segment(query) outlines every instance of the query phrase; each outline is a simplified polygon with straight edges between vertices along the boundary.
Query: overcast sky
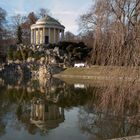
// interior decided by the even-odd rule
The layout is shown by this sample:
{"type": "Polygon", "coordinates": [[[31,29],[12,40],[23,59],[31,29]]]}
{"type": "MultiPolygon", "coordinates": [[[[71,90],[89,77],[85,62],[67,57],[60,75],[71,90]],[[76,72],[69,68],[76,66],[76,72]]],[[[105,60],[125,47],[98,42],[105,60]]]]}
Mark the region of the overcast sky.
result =
{"type": "Polygon", "coordinates": [[[52,14],[52,16],[56,18],[66,27],[66,31],[70,31],[77,35],[78,31],[78,25],[77,23],[78,15],[82,15],[81,14],[86,12],[92,3],[92,0],[0,0],[0,6],[8,12],[8,17],[9,17],[15,14],[21,14],[25,15],[32,11],[36,12],[38,9],[42,8],[46,8],[50,10],[52,14]]]}

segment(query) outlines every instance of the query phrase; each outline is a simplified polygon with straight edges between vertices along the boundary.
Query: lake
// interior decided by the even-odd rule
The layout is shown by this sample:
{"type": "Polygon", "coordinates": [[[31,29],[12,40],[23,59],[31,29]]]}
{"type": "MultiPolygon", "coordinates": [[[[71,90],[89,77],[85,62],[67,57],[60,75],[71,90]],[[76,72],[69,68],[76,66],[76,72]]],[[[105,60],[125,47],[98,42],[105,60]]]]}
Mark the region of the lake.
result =
{"type": "Polygon", "coordinates": [[[137,124],[137,119],[132,119],[138,115],[139,111],[135,105],[131,109],[127,106],[124,107],[123,113],[118,112],[110,106],[106,107],[101,105],[102,99],[101,101],[102,94],[107,94],[103,92],[98,92],[105,90],[102,87],[86,85],[81,83],[68,84],[64,82],[57,79],[45,79],[43,83],[37,80],[21,80],[1,79],[0,82],[0,140],[52,140],[100,140],[116,138],[127,136],[136,135],[140,134],[140,126],[138,122],[137,124]]]}

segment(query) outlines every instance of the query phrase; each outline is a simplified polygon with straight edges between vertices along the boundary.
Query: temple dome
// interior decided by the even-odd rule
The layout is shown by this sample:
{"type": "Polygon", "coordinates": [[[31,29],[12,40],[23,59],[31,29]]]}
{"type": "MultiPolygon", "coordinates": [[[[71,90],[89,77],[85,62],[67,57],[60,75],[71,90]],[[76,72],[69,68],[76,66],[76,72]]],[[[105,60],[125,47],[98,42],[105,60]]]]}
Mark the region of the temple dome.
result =
{"type": "Polygon", "coordinates": [[[37,20],[36,24],[42,24],[53,25],[57,25],[61,26],[60,22],[59,22],[55,19],[47,15],[46,16],[38,20],[37,20]]]}
{"type": "Polygon", "coordinates": [[[65,28],[59,21],[55,19],[50,16],[47,15],[42,18],[36,21],[36,23],[31,25],[31,43],[34,44],[38,45],[39,44],[57,43],[60,41],[62,41],[64,38],[64,32],[65,28]]]}

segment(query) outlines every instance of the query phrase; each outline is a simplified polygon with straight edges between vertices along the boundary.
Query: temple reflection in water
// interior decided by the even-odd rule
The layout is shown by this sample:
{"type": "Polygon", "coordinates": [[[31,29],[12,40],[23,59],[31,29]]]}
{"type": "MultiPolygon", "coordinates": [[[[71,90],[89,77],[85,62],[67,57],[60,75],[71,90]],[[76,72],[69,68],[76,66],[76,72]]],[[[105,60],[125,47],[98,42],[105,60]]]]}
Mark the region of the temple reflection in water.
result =
{"type": "Polygon", "coordinates": [[[74,84],[68,84],[64,82],[57,79],[48,79],[41,82],[37,80],[25,81],[17,81],[4,79],[0,79],[0,120],[0,140],[15,139],[21,139],[16,137],[22,133],[23,138],[28,140],[33,138],[34,140],[37,135],[37,139],[45,140],[46,139],[62,139],[85,140],[90,138],[95,139],[101,140],[127,136],[132,135],[140,135],[139,112],[139,101],[140,97],[139,91],[135,93],[134,98],[130,92],[124,101],[119,105],[120,108],[116,107],[112,104],[110,104],[110,100],[113,103],[116,99],[114,95],[123,95],[118,92],[118,88],[112,92],[113,91],[106,92],[105,88],[96,86],[94,87],[82,84],[78,82],[74,84]],[[133,99],[129,106],[129,100],[131,96],[133,99]],[[127,106],[123,106],[123,103],[128,103],[127,106]],[[109,104],[105,102],[108,98],[109,104]],[[101,93],[103,92],[107,94],[101,93]]]}
{"type": "Polygon", "coordinates": [[[59,107],[56,105],[48,102],[42,99],[38,98],[33,98],[31,102],[31,113],[30,122],[39,128],[44,131],[48,131],[46,130],[51,129],[58,127],[60,123],[64,122],[65,119],[64,114],[64,109],[60,107],[59,107]]]}

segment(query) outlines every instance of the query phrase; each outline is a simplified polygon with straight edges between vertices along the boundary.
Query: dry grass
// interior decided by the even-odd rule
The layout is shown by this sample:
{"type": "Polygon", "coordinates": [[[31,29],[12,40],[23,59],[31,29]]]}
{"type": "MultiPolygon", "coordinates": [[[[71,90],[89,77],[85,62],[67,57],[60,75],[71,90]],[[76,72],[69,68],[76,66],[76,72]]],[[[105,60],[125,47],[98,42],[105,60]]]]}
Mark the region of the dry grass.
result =
{"type": "Polygon", "coordinates": [[[130,82],[137,81],[138,83],[139,79],[139,74],[140,72],[139,67],[127,67],[109,66],[93,66],[89,68],[69,68],[62,72],[58,74],[54,75],[54,77],[56,77],[69,81],[77,81],[81,80],[82,83],[84,79],[84,82],[87,81],[87,83],[92,83],[108,81],[117,80],[120,82],[121,81],[126,81],[124,82],[132,81],[130,82]],[[73,80],[70,80],[71,79],[73,80]]]}

